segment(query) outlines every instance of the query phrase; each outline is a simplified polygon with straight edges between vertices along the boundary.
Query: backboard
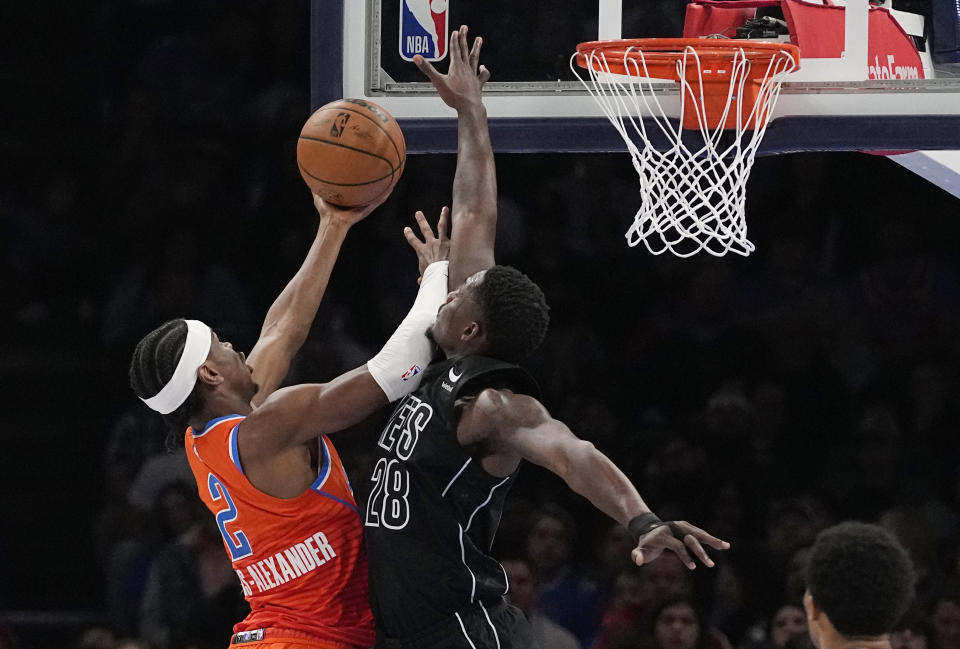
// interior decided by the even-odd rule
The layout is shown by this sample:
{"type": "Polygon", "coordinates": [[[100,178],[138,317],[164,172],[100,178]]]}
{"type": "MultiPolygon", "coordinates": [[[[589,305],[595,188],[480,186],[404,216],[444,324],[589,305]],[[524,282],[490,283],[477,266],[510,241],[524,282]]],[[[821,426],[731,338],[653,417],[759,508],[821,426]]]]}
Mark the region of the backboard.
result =
{"type": "MultiPolygon", "coordinates": [[[[409,59],[417,52],[438,60],[437,66],[444,70],[445,45],[437,27],[446,33],[464,23],[470,26],[471,34],[484,36],[482,60],[493,74],[484,91],[494,146],[500,152],[624,151],[623,143],[568,67],[577,42],[625,37],[668,37],[685,35],[685,0],[555,0],[549,3],[526,3],[504,0],[479,3],[451,0],[404,0],[314,0],[312,8],[312,107],[344,96],[369,98],[387,108],[401,123],[411,153],[456,151],[456,126],[453,111],[445,106],[409,59]]],[[[935,63],[923,35],[930,32],[930,19],[904,12],[897,20],[919,45],[924,60],[921,78],[883,78],[885,64],[894,69],[894,61],[867,61],[866,33],[867,0],[851,0],[850,8],[836,8],[851,18],[841,23],[845,38],[829,65],[804,65],[804,73],[786,82],[760,150],[760,154],[795,151],[960,149],[960,65],[935,63]]],[[[916,4],[905,8],[924,12],[923,0],[908,0],[916,4]]],[[[776,0],[754,0],[759,7],[776,4],[776,0]]],[[[947,7],[950,0],[929,0],[947,7]]],[[[897,5],[880,10],[899,12],[897,5]]]]}

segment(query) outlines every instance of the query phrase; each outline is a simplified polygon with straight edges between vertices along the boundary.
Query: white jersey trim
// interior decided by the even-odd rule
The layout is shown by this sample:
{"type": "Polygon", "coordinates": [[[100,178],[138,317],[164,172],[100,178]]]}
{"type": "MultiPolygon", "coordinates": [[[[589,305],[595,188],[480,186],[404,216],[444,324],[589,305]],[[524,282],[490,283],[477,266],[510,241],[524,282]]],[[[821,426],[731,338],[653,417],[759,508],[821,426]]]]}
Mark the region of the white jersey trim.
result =
{"type": "MultiPolygon", "coordinates": [[[[459,614],[455,612],[455,614],[464,636],[472,649],[476,649],[476,645],[472,641],[466,631],[465,627],[459,614]]],[[[499,640],[498,642],[498,648],[499,646],[499,640]]]]}
{"type": "Polygon", "coordinates": [[[494,634],[497,649],[501,647],[498,634],[496,629],[492,623],[487,611],[482,602],[479,602],[481,608],[486,618],[487,622],[494,634]]]}
{"type": "Polygon", "coordinates": [[[463,527],[458,524],[459,532],[459,541],[461,552],[461,558],[462,562],[470,574],[472,582],[470,601],[473,604],[475,596],[476,580],[475,575],[465,560],[465,547],[463,541],[463,535],[464,531],[463,527]]]}
{"type": "Polygon", "coordinates": [[[492,498],[493,494],[497,489],[508,481],[511,476],[509,475],[491,489],[486,499],[476,508],[468,519],[465,531],[469,531],[473,519],[477,512],[488,504],[492,498]]]}
{"type": "Polygon", "coordinates": [[[468,458],[461,468],[457,473],[450,481],[443,491],[440,497],[445,497],[447,492],[453,484],[457,479],[463,472],[470,463],[472,461],[472,457],[468,458]]]}

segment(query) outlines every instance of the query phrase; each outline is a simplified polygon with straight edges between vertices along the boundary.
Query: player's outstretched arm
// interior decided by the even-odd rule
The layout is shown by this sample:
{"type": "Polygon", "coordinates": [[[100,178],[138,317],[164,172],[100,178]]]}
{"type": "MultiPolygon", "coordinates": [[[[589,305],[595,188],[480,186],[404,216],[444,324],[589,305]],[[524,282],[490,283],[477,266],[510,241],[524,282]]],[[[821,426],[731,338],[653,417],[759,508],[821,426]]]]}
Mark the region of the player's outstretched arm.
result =
{"type": "Polygon", "coordinates": [[[452,246],[450,256],[449,289],[456,290],[471,274],[495,265],[494,251],[497,211],[497,193],[495,163],[488,129],[486,109],[482,101],[482,88],[490,75],[486,67],[478,65],[482,39],[475,38],[472,47],[468,47],[467,26],[462,26],[450,36],[450,66],[447,74],[441,74],[427,61],[417,54],[413,61],[431,81],[445,103],[458,112],[458,155],[452,195],[452,246]]]}
{"type": "Polygon", "coordinates": [[[257,342],[248,356],[247,362],[253,369],[254,380],[259,390],[250,402],[257,407],[278,387],[288,371],[291,361],[306,339],[327,286],[342,244],[350,227],[364,218],[385,200],[386,196],[378,202],[362,207],[347,209],[334,207],[315,194],[312,199],[321,219],[316,236],[302,265],[268,310],[257,342]]]}
{"type": "Polygon", "coordinates": [[[631,556],[638,565],[654,560],[666,549],[676,553],[690,569],[696,567],[694,556],[707,566],[715,565],[704,549],[703,543],[719,550],[728,548],[729,544],[688,523],[680,521],[662,522],[654,515],[626,476],[602,453],[589,442],[576,437],[565,424],[551,417],[542,404],[532,397],[505,390],[487,389],[463,408],[458,433],[461,444],[482,443],[490,455],[490,469],[500,465],[504,473],[511,471],[520,457],[550,470],[563,479],[569,487],[589,500],[601,511],[631,530],[638,542],[631,556]]]}

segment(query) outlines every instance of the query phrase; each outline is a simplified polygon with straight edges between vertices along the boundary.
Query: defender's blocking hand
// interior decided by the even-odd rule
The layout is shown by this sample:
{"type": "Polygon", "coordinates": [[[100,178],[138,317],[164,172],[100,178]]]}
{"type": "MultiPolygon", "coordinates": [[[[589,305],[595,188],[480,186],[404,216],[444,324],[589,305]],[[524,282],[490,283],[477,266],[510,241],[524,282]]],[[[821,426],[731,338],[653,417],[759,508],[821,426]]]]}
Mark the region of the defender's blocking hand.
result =
{"type": "Polygon", "coordinates": [[[444,206],[441,211],[436,236],[422,211],[416,211],[415,217],[424,241],[418,238],[410,227],[404,227],[404,236],[417,255],[419,271],[418,285],[422,279],[424,271],[431,263],[448,259],[450,244],[448,233],[449,207],[444,206]]]}
{"type": "Polygon", "coordinates": [[[468,28],[464,25],[450,35],[450,63],[447,75],[437,71],[432,64],[419,55],[414,56],[414,63],[430,80],[445,103],[458,111],[470,106],[480,104],[483,84],[491,77],[488,69],[484,66],[477,66],[483,38],[475,38],[472,48],[468,46],[467,36],[468,28]]]}

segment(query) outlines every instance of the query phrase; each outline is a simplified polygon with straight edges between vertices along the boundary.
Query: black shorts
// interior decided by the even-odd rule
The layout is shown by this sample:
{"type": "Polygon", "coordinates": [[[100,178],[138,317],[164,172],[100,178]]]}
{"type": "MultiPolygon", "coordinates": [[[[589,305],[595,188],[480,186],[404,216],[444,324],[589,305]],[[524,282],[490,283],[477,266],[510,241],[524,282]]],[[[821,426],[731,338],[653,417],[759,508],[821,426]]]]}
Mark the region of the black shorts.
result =
{"type": "Polygon", "coordinates": [[[378,634],[376,649],[538,649],[533,637],[532,629],[522,611],[503,600],[492,604],[478,604],[459,611],[449,618],[413,636],[402,639],[387,638],[378,634]]]}

